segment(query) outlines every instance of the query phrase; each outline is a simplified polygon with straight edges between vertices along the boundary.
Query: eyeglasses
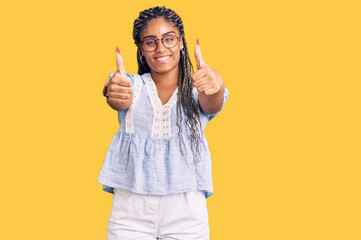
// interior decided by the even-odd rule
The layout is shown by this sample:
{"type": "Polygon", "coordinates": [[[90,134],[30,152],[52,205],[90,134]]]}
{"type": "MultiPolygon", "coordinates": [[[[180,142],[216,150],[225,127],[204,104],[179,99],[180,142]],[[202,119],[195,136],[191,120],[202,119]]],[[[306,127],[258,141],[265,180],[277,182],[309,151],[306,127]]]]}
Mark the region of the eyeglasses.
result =
{"type": "Polygon", "coordinates": [[[150,52],[154,51],[157,47],[158,45],[158,41],[161,40],[162,44],[167,48],[172,48],[176,46],[179,41],[179,38],[183,35],[177,35],[172,33],[164,36],[160,39],[153,38],[147,38],[140,42],[142,46],[145,51],[150,52]]]}

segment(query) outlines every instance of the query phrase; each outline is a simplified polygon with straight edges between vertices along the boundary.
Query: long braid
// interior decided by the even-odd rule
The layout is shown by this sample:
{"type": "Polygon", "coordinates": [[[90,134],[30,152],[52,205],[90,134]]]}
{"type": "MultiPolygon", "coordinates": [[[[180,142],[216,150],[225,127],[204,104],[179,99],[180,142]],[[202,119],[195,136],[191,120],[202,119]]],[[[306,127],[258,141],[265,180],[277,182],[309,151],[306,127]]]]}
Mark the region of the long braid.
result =
{"type": "Polygon", "coordinates": [[[193,97],[192,91],[193,87],[190,77],[194,70],[190,60],[187,45],[185,38],[183,22],[179,16],[172,10],[163,6],[164,7],[158,7],[150,8],[140,12],[139,17],[134,21],[133,34],[134,43],[137,45],[137,52],[138,74],[141,75],[145,73],[151,73],[150,68],[146,61],[142,59],[142,55],[140,47],[140,33],[147,25],[150,20],[155,18],[162,17],[166,20],[173,23],[178,29],[183,41],[183,50],[181,51],[179,65],[179,73],[177,101],[177,125],[179,129],[179,135],[182,146],[181,150],[183,153],[184,144],[182,136],[182,127],[181,129],[182,116],[181,112],[183,107],[186,117],[186,123],[191,135],[191,145],[194,156],[197,160],[200,154],[199,147],[200,134],[201,126],[199,108],[198,104],[193,97]]]}

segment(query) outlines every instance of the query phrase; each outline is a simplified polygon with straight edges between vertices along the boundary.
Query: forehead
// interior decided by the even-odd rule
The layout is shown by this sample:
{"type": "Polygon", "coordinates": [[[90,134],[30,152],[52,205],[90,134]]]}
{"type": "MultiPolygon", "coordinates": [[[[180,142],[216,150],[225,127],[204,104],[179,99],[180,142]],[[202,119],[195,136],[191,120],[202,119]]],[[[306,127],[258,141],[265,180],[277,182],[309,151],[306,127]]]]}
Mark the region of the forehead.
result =
{"type": "Polygon", "coordinates": [[[170,31],[174,31],[177,34],[179,34],[178,28],[174,26],[174,24],[173,23],[166,20],[162,17],[158,17],[160,18],[157,18],[150,20],[146,26],[142,31],[140,35],[140,39],[144,39],[142,38],[149,35],[153,35],[160,39],[161,35],[170,31]]]}

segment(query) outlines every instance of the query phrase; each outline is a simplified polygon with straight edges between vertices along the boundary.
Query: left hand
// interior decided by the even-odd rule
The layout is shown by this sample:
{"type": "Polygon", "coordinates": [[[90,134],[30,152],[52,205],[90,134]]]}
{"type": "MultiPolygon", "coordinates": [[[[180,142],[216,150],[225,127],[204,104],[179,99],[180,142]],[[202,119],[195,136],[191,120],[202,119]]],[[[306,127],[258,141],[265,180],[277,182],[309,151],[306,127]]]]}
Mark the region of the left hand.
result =
{"type": "Polygon", "coordinates": [[[207,64],[203,61],[199,44],[198,39],[197,40],[195,48],[195,57],[198,71],[195,73],[191,75],[191,79],[193,82],[193,86],[197,88],[198,91],[205,94],[206,95],[212,95],[220,91],[221,87],[223,84],[223,80],[221,74],[216,70],[212,68],[207,64]]]}

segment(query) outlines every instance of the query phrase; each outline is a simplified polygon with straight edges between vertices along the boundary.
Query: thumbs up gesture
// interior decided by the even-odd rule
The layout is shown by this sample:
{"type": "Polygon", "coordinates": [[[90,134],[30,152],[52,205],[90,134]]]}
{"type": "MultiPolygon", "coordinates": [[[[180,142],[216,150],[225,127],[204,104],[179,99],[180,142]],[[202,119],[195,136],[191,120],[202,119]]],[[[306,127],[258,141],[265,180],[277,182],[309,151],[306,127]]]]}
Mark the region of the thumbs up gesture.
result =
{"type": "Polygon", "coordinates": [[[112,78],[107,80],[103,90],[103,94],[108,97],[108,104],[114,109],[120,111],[127,109],[130,105],[132,101],[132,87],[131,82],[126,76],[126,72],[124,67],[124,63],[118,47],[116,47],[116,61],[117,69],[112,78]]]}
{"type": "Polygon", "coordinates": [[[191,75],[191,79],[193,82],[193,86],[197,88],[197,89],[200,93],[204,93],[206,95],[212,95],[220,91],[223,85],[223,81],[222,77],[218,71],[212,68],[207,64],[203,61],[198,39],[197,38],[195,49],[195,57],[198,71],[195,73],[191,75]]]}

